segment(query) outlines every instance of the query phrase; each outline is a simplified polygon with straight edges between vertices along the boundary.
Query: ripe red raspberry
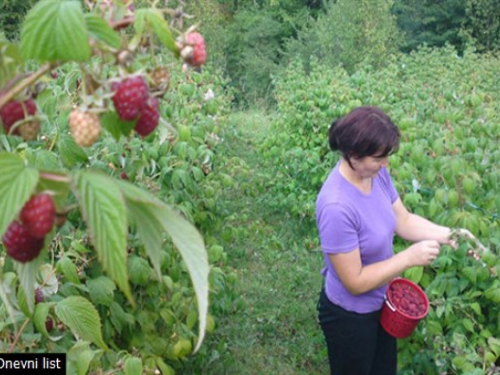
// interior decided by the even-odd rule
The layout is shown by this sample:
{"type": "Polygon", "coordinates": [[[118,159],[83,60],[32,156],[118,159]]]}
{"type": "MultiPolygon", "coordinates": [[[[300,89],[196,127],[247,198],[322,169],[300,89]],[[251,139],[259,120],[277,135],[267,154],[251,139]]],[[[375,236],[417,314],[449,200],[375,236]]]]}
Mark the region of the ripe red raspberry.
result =
{"type": "Polygon", "coordinates": [[[97,114],[86,111],[82,111],[77,108],[70,113],[69,120],[69,125],[70,131],[76,143],[82,147],[89,147],[97,141],[101,132],[101,125],[100,120],[97,114]]]}
{"type": "Polygon", "coordinates": [[[112,100],[119,117],[124,120],[129,121],[136,119],[140,114],[142,110],[145,106],[149,97],[149,89],[145,79],[141,76],[133,76],[123,80],[115,85],[114,89],[115,93],[112,100]]]}
{"type": "Polygon", "coordinates": [[[134,128],[137,133],[144,137],[148,135],[155,130],[159,122],[160,115],[159,114],[159,103],[157,99],[153,97],[148,100],[147,104],[143,110],[134,128]]]}
{"type": "Polygon", "coordinates": [[[18,221],[14,221],[9,226],[2,239],[7,250],[7,254],[14,259],[22,263],[28,262],[34,259],[38,256],[44,245],[44,238],[35,238],[30,235],[26,227],[18,221]]]}
{"type": "Polygon", "coordinates": [[[29,201],[24,206],[20,215],[20,219],[30,235],[35,238],[39,238],[43,239],[48,232],[52,229],[55,219],[55,206],[52,197],[48,194],[38,194],[31,197],[29,201]]]}
{"type": "MultiPolygon", "coordinates": [[[[11,100],[4,105],[0,110],[0,117],[2,121],[6,133],[10,133],[9,132],[11,128],[17,121],[22,120],[29,115],[35,115],[37,110],[36,105],[33,99],[29,99],[23,102],[18,100],[11,100]]],[[[12,134],[19,134],[18,129],[16,129],[12,134]]]]}
{"type": "Polygon", "coordinates": [[[186,35],[186,44],[187,44],[181,52],[181,55],[186,63],[197,67],[202,66],[206,59],[206,53],[205,42],[203,36],[197,32],[192,32],[186,35]],[[191,46],[192,50],[189,48],[191,46]]]}

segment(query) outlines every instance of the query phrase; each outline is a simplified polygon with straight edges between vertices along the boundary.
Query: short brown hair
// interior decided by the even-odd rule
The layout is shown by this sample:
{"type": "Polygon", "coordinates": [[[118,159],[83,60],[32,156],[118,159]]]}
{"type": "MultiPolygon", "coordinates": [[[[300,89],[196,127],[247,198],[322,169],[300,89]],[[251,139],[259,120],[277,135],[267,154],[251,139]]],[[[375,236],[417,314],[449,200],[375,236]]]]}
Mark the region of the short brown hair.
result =
{"type": "Polygon", "coordinates": [[[362,106],[356,108],[343,117],[336,120],[331,124],[329,131],[329,142],[330,148],[334,151],[340,151],[345,159],[349,161],[350,157],[362,158],[368,156],[384,157],[396,152],[399,147],[400,133],[398,128],[386,114],[380,108],[373,106],[362,106]]]}

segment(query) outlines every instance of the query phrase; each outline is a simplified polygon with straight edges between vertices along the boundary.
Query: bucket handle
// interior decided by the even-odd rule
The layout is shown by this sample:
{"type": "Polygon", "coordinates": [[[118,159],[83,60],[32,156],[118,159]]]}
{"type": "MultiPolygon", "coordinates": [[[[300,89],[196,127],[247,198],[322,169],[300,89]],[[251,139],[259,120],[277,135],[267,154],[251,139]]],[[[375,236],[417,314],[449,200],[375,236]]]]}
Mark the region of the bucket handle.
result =
{"type": "Polygon", "coordinates": [[[390,309],[394,312],[396,312],[396,308],[391,304],[387,298],[385,298],[385,302],[390,309]]]}

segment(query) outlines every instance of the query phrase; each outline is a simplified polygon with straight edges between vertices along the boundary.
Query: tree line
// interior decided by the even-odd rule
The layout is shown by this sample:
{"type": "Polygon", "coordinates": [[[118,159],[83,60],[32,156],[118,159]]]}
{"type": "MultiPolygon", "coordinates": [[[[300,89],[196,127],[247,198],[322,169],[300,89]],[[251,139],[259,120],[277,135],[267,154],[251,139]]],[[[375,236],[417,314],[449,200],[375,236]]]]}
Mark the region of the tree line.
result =
{"type": "MultiPolygon", "coordinates": [[[[313,59],[329,65],[341,65],[351,74],[359,64],[370,64],[375,68],[383,66],[387,55],[400,52],[409,53],[425,45],[429,47],[440,47],[450,44],[460,55],[466,48],[471,47],[482,53],[496,53],[500,48],[500,8],[497,0],[193,0],[189,1],[173,0],[164,1],[160,0],[155,2],[159,8],[165,3],[193,15],[193,23],[199,24],[199,29],[205,36],[209,53],[209,64],[229,78],[239,102],[252,103],[263,98],[268,101],[272,98],[274,77],[285,69],[291,60],[299,58],[308,66],[313,59]]],[[[0,3],[0,28],[10,40],[18,36],[20,24],[26,12],[37,0],[5,0],[0,3]]],[[[149,0],[135,0],[138,8],[149,0]]],[[[95,2],[104,0],[86,0],[95,2]]]]}

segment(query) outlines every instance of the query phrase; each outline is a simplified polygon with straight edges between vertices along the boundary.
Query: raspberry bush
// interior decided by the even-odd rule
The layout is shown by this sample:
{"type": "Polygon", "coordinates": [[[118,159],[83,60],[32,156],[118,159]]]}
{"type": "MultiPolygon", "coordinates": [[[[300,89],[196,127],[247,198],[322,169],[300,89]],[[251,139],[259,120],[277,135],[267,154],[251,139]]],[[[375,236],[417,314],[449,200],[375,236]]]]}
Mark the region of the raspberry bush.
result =
{"type": "Polygon", "coordinates": [[[0,60],[0,118],[5,132],[0,137],[0,206],[0,230],[3,250],[0,254],[4,330],[1,335],[1,349],[5,352],[37,350],[67,352],[70,373],[106,372],[120,367],[131,373],[176,373],[186,356],[201,350],[206,330],[212,330],[214,321],[207,302],[223,290],[223,251],[208,259],[207,250],[218,248],[214,238],[203,239],[198,228],[207,233],[218,222],[215,200],[232,178],[213,169],[213,162],[219,124],[224,115],[222,85],[208,72],[183,71],[184,60],[175,40],[195,32],[201,37],[192,42],[195,52],[191,66],[201,67],[206,57],[202,36],[192,27],[186,30],[171,28],[173,9],[156,9],[157,3],[140,8],[129,1],[107,1],[93,2],[40,0],[28,13],[22,27],[19,44],[0,39],[0,46],[9,58],[0,60]]]}

